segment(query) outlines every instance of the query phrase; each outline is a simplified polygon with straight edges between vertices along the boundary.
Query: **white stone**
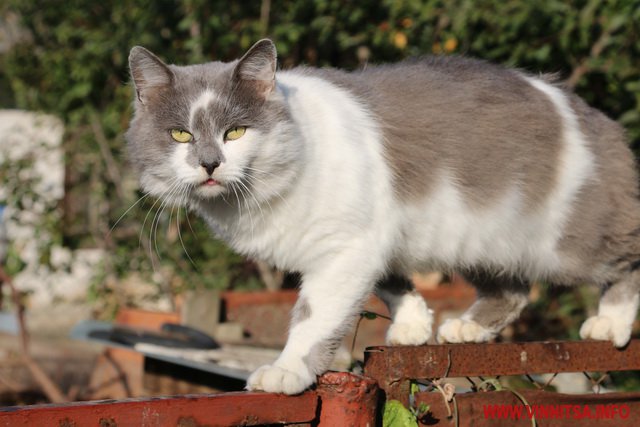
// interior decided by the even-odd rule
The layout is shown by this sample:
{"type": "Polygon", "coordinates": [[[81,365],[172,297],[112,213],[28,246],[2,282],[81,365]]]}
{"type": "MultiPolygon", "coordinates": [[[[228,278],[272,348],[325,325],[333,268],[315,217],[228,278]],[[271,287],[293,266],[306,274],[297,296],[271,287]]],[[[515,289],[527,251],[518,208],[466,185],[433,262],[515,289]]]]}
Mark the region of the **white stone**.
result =
{"type": "Polygon", "coordinates": [[[17,179],[4,180],[0,185],[0,204],[6,205],[3,217],[6,238],[25,266],[13,279],[17,289],[30,292],[27,308],[48,313],[53,307],[69,302],[86,303],[87,290],[101,268],[106,252],[100,249],[85,249],[73,251],[68,248],[57,245],[51,233],[55,231],[55,224],[61,222],[58,206],[64,195],[64,153],[62,147],[64,128],[61,120],[53,116],[15,110],[0,110],[0,134],[4,135],[0,140],[0,168],[17,179]],[[49,265],[41,264],[43,258],[49,258],[49,265]],[[45,227],[53,221],[54,229],[45,227]]]}

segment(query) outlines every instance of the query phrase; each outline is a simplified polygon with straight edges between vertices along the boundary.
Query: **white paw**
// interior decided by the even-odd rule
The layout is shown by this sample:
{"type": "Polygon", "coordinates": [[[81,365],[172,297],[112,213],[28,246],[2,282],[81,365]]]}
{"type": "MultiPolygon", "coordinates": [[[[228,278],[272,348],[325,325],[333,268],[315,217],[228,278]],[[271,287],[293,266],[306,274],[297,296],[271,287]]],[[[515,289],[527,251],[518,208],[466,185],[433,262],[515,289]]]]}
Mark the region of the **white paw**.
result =
{"type": "Polygon", "coordinates": [[[489,330],[472,320],[458,319],[448,319],[438,328],[437,342],[444,343],[486,342],[494,338],[495,333],[489,330]]]}
{"type": "Polygon", "coordinates": [[[253,391],[259,390],[268,392],[281,393],[289,395],[298,394],[302,392],[314,383],[314,378],[309,375],[302,376],[295,372],[291,371],[276,366],[266,365],[257,369],[248,379],[246,389],[253,391]]]}
{"type": "Polygon", "coordinates": [[[431,336],[431,326],[420,322],[416,322],[414,323],[392,323],[389,328],[386,335],[386,341],[387,345],[413,345],[415,346],[425,344],[431,336]]]}
{"type": "Polygon", "coordinates": [[[630,340],[632,325],[621,322],[607,316],[592,316],[583,323],[580,329],[580,335],[582,339],[607,340],[613,342],[614,346],[619,347],[625,346],[630,340]]]}

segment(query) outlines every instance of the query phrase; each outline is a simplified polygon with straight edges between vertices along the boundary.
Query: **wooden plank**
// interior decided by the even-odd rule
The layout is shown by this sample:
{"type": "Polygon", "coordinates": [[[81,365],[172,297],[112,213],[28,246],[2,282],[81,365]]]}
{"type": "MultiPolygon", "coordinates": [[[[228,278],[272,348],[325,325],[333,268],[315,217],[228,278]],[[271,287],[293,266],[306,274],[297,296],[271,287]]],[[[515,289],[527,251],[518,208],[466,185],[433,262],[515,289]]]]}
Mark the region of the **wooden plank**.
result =
{"type": "Polygon", "coordinates": [[[120,427],[125,426],[161,427],[168,426],[190,427],[197,426],[247,426],[281,424],[285,425],[311,423],[315,426],[375,426],[376,422],[379,389],[374,380],[345,372],[329,372],[319,377],[317,389],[293,397],[280,394],[239,392],[214,395],[188,395],[171,397],[100,401],[66,404],[0,408],[0,426],[46,426],[51,425],[68,427],[95,426],[120,427]]]}
{"type": "Polygon", "coordinates": [[[598,341],[502,343],[426,345],[422,346],[378,347],[368,348],[365,354],[365,374],[377,380],[379,385],[390,397],[407,403],[408,379],[428,379],[446,377],[515,375],[527,374],[564,372],[640,370],[640,340],[633,340],[623,349],[616,349],[610,342],[598,341]]]}
{"type": "Polygon", "coordinates": [[[623,349],[616,349],[610,342],[596,341],[508,343],[457,344],[387,347],[369,347],[366,353],[365,373],[375,378],[388,377],[392,380],[406,378],[429,378],[498,375],[514,375],[538,373],[640,370],[640,340],[633,340],[623,349]]]}
{"type": "Polygon", "coordinates": [[[54,405],[41,405],[0,408],[0,426],[25,427],[50,425],[71,427],[87,426],[134,427],[194,426],[199,425],[216,426],[280,424],[312,422],[315,418],[318,405],[318,395],[314,392],[308,392],[298,396],[287,396],[278,394],[237,392],[217,395],[188,395],[171,397],[135,399],[116,401],[110,400],[54,405]]]}

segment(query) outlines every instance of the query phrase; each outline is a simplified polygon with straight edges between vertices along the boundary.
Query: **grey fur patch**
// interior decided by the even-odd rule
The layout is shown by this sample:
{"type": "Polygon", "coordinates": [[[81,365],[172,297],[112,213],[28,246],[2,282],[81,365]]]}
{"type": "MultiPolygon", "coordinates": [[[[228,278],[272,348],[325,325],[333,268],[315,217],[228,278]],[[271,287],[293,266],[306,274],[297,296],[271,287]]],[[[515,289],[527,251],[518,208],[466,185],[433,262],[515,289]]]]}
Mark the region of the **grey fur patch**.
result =
{"type": "Polygon", "coordinates": [[[310,371],[318,375],[322,374],[328,369],[332,362],[336,351],[339,347],[341,343],[341,338],[337,337],[321,341],[313,345],[308,355],[301,358],[310,371]]]}
{"type": "Polygon", "coordinates": [[[503,275],[492,274],[486,271],[477,270],[472,272],[466,272],[465,277],[478,289],[478,298],[465,314],[482,326],[496,333],[518,318],[522,310],[527,305],[529,288],[528,284],[521,279],[503,275]]]}
{"type": "Polygon", "coordinates": [[[479,296],[467,313],[476,322],[482,326],[496,333],[500,332],[504,328],[518,318],[523,308],[527,305],[528,299],[526,293],[520,292],[510,292],[506,291],[499,294],[495,294],[491,296],[479,296]]]}
{"type": "Polygon", "coordinates": [[[297,301],[293,309],[292,313],[291,324],[295,325],[301,322],[310,318],[312,313],[311,308],[306,298],[301,296],[297,301]]]}
{"type": "Polygon", "coordinates": [[[594,153],[596,160],[595,178],[587,182],[574,203],[573,210],[557,248],[562,255],[564,272],[551,279],[555,282],[567,284],[578,284],[590,282],[602,285],[620,281],[633,271],[640,261],[640,207],[638,187],[638,178],[634,157],[627,145],[624,131],[619,125],[596,110],[591,108],[576,96],[571,96],[571,106],[578,118],[581,131],[589,142],[589,149],[594,153]]]}
{"type": "Polygon", "coordinates": [[[403,296],[412,293],[417,293],[412,282],[405,276],[391,273],[377,282],[375,289],[375,294],[384,302],[392,316],[395,316],[396,311],[403,300],[403,296]]]}
{"type": "Polygon", "coordinates": [[[424,199],[444,172],[449,173],[471,207],[490,205],[515,183],[519,185],[525,197],[525,207],[532,209],[538,208],[553,186],[558,166],[557,161],[562,141],[561,120],[547,96],[531,86],[519,72],[478,60],[460,57],[442,57],[438,56],[406,61],[396,64],[371,67],[359,72],[349,73],[326,71],[319,75],[349,90],[361,99],[373,112],[378,119],[383,132],[386,156],[394,173],[396,193],[404,200],[424,199]]]}
{"type": "Polygon", "coordinates": [[[402,295],[415,290],[412,282],[406,277],[401,275],[393,274],[389,274],[383,279],[377,282],[375,292],[380,296],[381,293],[385,293],[387,292],[393,295],[402,295]]]}

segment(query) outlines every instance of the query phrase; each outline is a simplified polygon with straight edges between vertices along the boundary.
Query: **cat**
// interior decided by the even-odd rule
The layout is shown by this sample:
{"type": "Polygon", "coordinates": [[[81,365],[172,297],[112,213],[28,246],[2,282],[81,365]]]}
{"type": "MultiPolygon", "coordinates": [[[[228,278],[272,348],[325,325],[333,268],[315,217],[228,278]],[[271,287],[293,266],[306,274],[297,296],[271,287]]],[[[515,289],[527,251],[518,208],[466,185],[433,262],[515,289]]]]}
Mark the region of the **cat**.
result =
{"type": "Polygon", "coordinates": [[[216,235],[241,254],[271,263],[281,269],[302,273],[302,282],[285,347],[275,363],[260,368],[249,377],[246,389],[297,394],[309,387],[328,368],[337,347],[373,291],[387,304],[393,319],[385,338],[390,345],[422,345],[431,339],[433,314],[407,277],[413,272],[430,270],[459,271],[475,283],[479,298],[461,318],[444,321],[436,331],[439,343],[488,342],[517,317],[527,303],[528,285],[535,280],[567,285],[596,284],[603,288],[598,313],[585,321],[579,333],[583,339],[610,340],[617,348],[627,345],[638,308],[640,281],[640,211],[635,165],[622,128],[550,79],[464,57],[427,57],[350,72],[302,67],[277,72],[277,51],[272,40],[257,41],[240,60],[185,66],[167,65],[143,47],[132,47],[129,62],[135,93],[135,112],[126,136],[129,154],[145,192],[199,213],[216,235]]]}

